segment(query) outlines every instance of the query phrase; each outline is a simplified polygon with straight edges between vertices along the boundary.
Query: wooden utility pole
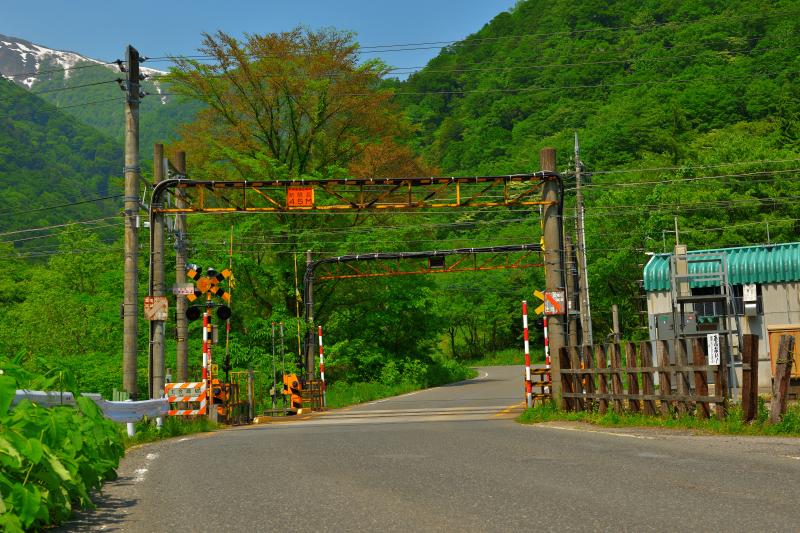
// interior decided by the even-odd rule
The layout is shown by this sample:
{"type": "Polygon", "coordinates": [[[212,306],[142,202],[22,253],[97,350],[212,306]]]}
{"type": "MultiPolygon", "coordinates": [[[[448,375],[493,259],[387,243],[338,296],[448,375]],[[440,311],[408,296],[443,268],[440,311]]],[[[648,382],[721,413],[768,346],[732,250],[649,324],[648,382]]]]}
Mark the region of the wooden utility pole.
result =
{"type": "MultiPolygon", "coordinates": [[[[154,213],[151,222],[151,248],[150,267],[152,271],[150,291],[150,296],[161,297],[166,296],[164,262],[164,216],[160,213],[154,213]]],[[[150,324],[150,342],[149,346],[151,370],[150,393],[150,398],[160,398],[164,391],[164,372],[165,368],[164,355],[165,321],[152,320],[150,324]]],[[[164,148],[162,144],[154,144],[153,181],[155,186],[164,179],[164,148]]]]}
{"type": "MultiPolygon", "coordinates": [[[[185,297],[178,295],[176,299],[176,329],[177,343],[176,366],[176,382],[188,382],[188,320],[186,316],[187,304],[185,297]]],[[[175,273],[176,285],[182,285],[186,283],[186,248],[188,236],[186,229],[186,216],[182,214],[177,214],[175,224],[175,235],[176,268],[175,273]]],[[[182,178],[186,178],[186,154],[182,150],[175,154],[174,168],[182,178]]],[[[176,203],[178,207],[185,207],[185,201],[182,194],[178,188],[176,203]]]]}
{"type": "Polygon", "coordinates": [[[577,243],[577,261],[579,288],[579,299],[580,319],[582,334],[582,344],[587,345],[592,345],[593,339],[591,312],[589,293],[589,287],[586,251],[584,217],[584,208],[582,190],[582,162],[580,158],[580,151],[577,131],[575,132],[574,155],[576,170],[576,221],[577,243]]]}
{"type": "MultiPolygon", "coordinates": [[[[543,189],[543,201],[548,202],[543,208],[543,234],[544,238],[545,286],[547,292],[558,293],[563,293],[565,289],[562,242],[563,230],[561,206],[561,185],[559,180],[553,178],[544,182],[543,189]]],[[[550,352],[555,355],[552,359],[552,392],[556,405],[560,404],[561,388],[559,355],[561,347],[565,346],[566,340],[564,336],[564,314],[556,314],[548,316],[548,332],[550,352]]],[[[556,172],[556,152],[554,148],[545,148],[540,151],[540,167],[543,172],[556,172]]]]}
{"type": "Polygon", "coordinates": [[[795,338],[791,335],[781,335],[779,343],[779,348],[775,366],[775,375],[773,384],[772,397],[770,404],[769,423],[774,424],[780,422],[782,415],[786,412],[788,391],[793,364],[795,345],[795,338]]]}
{"type": "Polygon", "coordinates": [[[124,287],[123,310],[123,388],[133,400],[137,398],[137,347],[138,325],[138,238],[137,218],[139,211],[139,179],[140,175],[139,156],[139,55],[137,50],[129,45],[126,49],[126,63],[127,75],[125,112],[124,223],[124,287]]]}
{"type": "Polygon", "coordinates": [[[619,343],[621,338],[621,333],[619,317],[619,310],[617,304],[612,304],[612,324],[614,339],[614,343],[619,343]]]}

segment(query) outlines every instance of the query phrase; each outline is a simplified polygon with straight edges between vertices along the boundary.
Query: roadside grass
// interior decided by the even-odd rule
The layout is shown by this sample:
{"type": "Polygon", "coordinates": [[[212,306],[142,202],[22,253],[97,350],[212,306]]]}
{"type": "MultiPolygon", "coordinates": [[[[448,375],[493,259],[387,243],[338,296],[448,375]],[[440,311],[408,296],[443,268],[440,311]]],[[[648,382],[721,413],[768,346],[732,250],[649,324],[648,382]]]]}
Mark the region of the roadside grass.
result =
{"type": "MultiPolygon", "coordinates": [[[[514,348],[497,351],[491,354],[487,354],[480,358],[476,359],[469,359],[459,360],[463,364],[471,367],[480,366],[501,366],[524,365],[524,354],[521,350],[514,348]]],[[[531,363],[544,363],[544,355],[543,351],[531,352],[531,363]]]]}
{"type": "Polygon", "coordinates": [[[472,378],[478,373],[469,368],[452,365],[448,365],[443,371],[429,373],[423,383],[407,380],[389,384],[381,382],[356,382],[352,383],[341,381],[330,384],[327,388],[327,408],[339,408],[377,400],[420,390],[430,387],[437,386],[472,378]]]}
{"type": "Polygon", "coordinates": [[[403,394],[417,390],[422,388],[413,383],[403,383],[392,385],[387,385],[377,382],[362,382],[358,383],[336,382],[327,388],[327,408],[338,408],[367,402],[403,394]]]}
{"type": "Polygon", "coordinates": [[[219,425],[205,417],[199,417],[188,419],[183,419],[175,417],[165,417],[161,428],[156,428],[156,421],[153,419],[145,419],[135,424],[135,433],[134,437],[128,437],[125,424],[119,426],[120,432],[123,436],[124,447],[127,449],[133,446],[180,436],[198,433],[210,432],[219,429],[219,425]]]}
{"type": "Polygon", "coordinates": [[[757,419],[751,423],[742,422],[741,410],[739,406],[732,406],[724,420],[713,418],[704,420],[689,416],[651,416],[627,413],[618,414],[611,411],[603,415],[596,412],[568,412],[558,409],[551,403],[541,404],[526,410],[517,418],[518,423],[533,424],[552,421],[578,421],[606,427],[657,427],[690,430],[710,434],[763,436],[800,436],[800,404],[789,408],[780,423],[772,425],[767,422],[767,410],[762,399],[760,400],[757,419]]]}

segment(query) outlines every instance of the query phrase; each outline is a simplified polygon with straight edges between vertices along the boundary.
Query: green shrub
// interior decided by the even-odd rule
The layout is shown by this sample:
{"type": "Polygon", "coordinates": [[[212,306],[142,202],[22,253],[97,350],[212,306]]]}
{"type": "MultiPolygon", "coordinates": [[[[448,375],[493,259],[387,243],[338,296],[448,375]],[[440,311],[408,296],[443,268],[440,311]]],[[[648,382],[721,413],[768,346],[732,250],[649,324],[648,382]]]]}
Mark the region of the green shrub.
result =
{"type": "Polygon", "coordinates": [[[7,531],[18,531],[36,529],[61,522],[68,518],[75,507],[91,507],[92,503],[89,496],[90,491],[100,488],[103,481],[115,477],[118,463],[124,452],[118,425],[104,418],[94,401],[78,395],[72,379],[63,373],[50,377],[32,375],[13,363],[0,362],[0,464],[2,468],[0,475],[0,526],[7,531]],[[29,387],[33,383],[43,390],[52,390],[56,384],[69,387],[76,396],[76,407],[45,408],[26,400],[11,409],[11,404],[17,388],[29,387]]]}

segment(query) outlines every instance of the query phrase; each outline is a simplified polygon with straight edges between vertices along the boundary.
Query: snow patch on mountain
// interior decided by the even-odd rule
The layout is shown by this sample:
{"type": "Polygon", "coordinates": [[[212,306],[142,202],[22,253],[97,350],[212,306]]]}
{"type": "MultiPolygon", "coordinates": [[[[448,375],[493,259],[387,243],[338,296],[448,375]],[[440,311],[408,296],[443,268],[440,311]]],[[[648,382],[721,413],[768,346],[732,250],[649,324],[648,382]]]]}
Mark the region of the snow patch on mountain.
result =
{"type": "MultiPolygon", "coordinates": [[[[118,66],[81,55],[70,51],[51,49],[22,39],[0,35],[0,73],[2,77],[13,81],[29,89],[51,70],[55,70],[54,75],[63,70],[65,80],[70,78],[71,72],[76,65],[87,62],[105,66],[115,72],[121,72],[118,66]],[[39,71],[44,74],[38,76],[39,71]]],[[[163,71],[140,66],[141,73],[151,78],[163,75],[163,71]]]]}

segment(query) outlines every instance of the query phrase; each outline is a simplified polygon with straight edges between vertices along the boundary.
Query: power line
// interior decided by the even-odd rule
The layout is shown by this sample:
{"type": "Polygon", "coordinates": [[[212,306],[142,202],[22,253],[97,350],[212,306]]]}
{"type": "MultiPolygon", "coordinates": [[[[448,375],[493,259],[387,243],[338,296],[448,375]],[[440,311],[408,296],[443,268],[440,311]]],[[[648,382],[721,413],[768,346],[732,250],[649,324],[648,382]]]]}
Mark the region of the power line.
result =
{"type": "MultiPolygon", "coordinates": [[[[735,173],[719,175],[678,178],[667,179],[663,180],[655,180],[636,182],[608,182],[588,184],[582,186],[588,189],[607,188],[613,187],[618,188],[647,186],[663,184],[673,184],[704,181],[718,179],[734,178],[780,174],[795,173],[800,172],[799,168],[785,169],[769,170],[740,173],[735,173]]],[[[774,181],[780,178],[772,178],[774,179],[758,180],[759,181],[774,181]]]]}
{"type": "Polygon", "coordinates": [[[69,203],[49,205],[36,208],[19,210],[12,210],[0,211],[0,216],[23,214],[46,210],[57,209],[102,201],[124,197],[123,193],[118,195],[113,195],[78,201],[69,203]]]}
{"type": "Polygon", "coordinates": [[[95,82],[72,86],[60,87],[39,91],[38,92],[30,91],[30,93],[36,95],[48,93],[56,92],[79,89],[94,86],[102,85],[112,83],[118,83],[123,81],[120,77],[115,79],[95,82]]]}
{"type": "MultiPolygon", "coordinates": [[[[536,38],[557,37],[566,35],[573,36],[601,32],[620,32],[624,30],[637,29],[641,30],[665,27],[678,27],[710,22],[717,19],[721,19],[728,24],[731,20],[744,19],[750,20],[786,16],[800,14],[797,10],[762,12],[736,16],[721,14],[709,17],[684,21],[668,21],[660,23],[592,28],[579,30],[566,30],[554,32],[545,32],[489,37],[469,37],[459,40],[435,41],[391,44],[385,45],[366,45],[358,47],[357,53],[378,53],[390,51],[412,51],[428,49],[439,49],[451,44],[470,45],[485,42],[504,40],[512,40],[516,41],[527,38],[536,38]]],[[[148,57],[147,61],[159,62],[164,61],[173,61],[177,59],[213,59],[217,57],[205,54],[194,54],[196,55],[167,56],[169,55],[148,57]]],[[[246,54],[250,57],[254,54],[246,54]]]]}
{"type": "Polygon", "coordinates": [[[64,223],[41,227],[20,229],[2,233],[0,233],[0,237],[18,234],[36,232],[65,227],[75,224],[90,224],[116,218],[119,216],[109,216],[103,218],[79,221],[72,221],[64,223]]]}
{"type": "MultiPolygon", "coordinates": [[[[60,110],[79,107],[86,107],[112,102],[123,102],[125,98],[119,97],[107,99],[87,102],[63,106],[59,106],[47,103],[54,110],[60,110]]],[[[51,111],[49,107],[45,107],[36,111],[24,113],[0,115],[0,119],[18,119],[22,117],[37,115],[46,112],[51,111]]]]}
{"type": "Polygon", "coordinates": [[[116,64],[112,62],[108,63],[99,62],[86,65],[82,65],[63,67],[54,69],[24,73],[16,74],[2,74],[2,76],[9,78],[14,78],[25,77],[23,78],[39,77],[47,74],[58,73],[74,70],[89,68],[107,67],[116,64]]]}

